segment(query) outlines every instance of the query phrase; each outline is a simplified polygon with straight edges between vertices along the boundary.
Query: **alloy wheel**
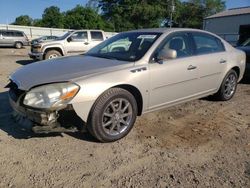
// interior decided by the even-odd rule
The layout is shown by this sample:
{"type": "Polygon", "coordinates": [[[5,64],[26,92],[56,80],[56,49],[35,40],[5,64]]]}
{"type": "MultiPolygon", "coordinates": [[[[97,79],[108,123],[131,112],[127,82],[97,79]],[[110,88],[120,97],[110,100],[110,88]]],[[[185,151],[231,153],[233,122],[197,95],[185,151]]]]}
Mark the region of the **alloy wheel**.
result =
{"type": "Polygon", "coordinates": [[[103,127],[106,134],[114,136],[122,133],[128,128],[131,122],[132,118],[132,106],[129,101],[123,98],[117,98],[119,99],[115,99],[110,102],[105,109],[102,118],[102,127],[103,127]]]}
{"type": "Polygon", "coordinates": [[[234,74],[230,74],[227,78],[225,84],[224,94],[226,98],[230,98],[234,93],[236,89],[237,82],[236,77],[234,74]]]}

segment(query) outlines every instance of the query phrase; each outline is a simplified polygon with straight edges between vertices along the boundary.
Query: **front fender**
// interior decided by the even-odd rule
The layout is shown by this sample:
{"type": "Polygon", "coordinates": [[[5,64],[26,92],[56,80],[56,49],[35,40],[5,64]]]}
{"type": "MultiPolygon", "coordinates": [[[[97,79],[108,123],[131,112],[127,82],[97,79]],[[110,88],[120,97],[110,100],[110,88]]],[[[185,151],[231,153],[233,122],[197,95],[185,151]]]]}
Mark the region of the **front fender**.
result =
{"type": "Polygon", "coordinates": [[[57,44],[52,44],[54,45],[50,44],[47,44],[43,46],[42,47],[42,51],[44,54],[46,50],[51,49],[60,49],[62,53],[62,55],[65,55],[65,52],[63,46],[59,43],[57,44]]]}
{"type": "Polygon", "coordinates": [[[76,113],[83,121],[87,122],[87,121],[91,108],[100,95],[101,96],[104,92],[113,87],[117,87],[120,85],[130,85],[138,89],[142,96],[143,103],[142,112],[147,107],[149,82],[148,81],[149,78],[148,69],[144,71],[138,72],[132,72],[129,68],[128,70],[124,70],[107,73],[100,75],[88,78],[84,80],[79,80],[75,82],[81,87],[81,88],[77,95],[71,102],[76,113]]]}

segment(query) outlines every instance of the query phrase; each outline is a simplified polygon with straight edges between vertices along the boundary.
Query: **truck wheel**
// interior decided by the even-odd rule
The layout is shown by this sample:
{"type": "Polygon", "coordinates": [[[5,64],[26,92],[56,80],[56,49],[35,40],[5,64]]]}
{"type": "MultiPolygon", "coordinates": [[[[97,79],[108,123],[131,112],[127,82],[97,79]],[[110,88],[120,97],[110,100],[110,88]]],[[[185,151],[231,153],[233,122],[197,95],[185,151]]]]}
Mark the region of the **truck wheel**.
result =
{"type": "Polygon", "coordinates": [[[51,50],[47,52],[46,51],[45,59],[51,59],[63,56],[61,54],[61,53],[56,50],[51,50]]]}
{"type": "Polygon", "coordinates": [[[15,48],[20,49],[22,48],[23,44],[20,42],[16,42],[15,44],[15,48]]]}
{"type": "Polygon", "coordinates": [[[220,87],[219,91],[215,94],[215,98],[218,100],[225,101],[230,100],[234,95],[236,91],[237,87],[238,76],[236,72],[234,70],[230,70],[225,77],[220,87]]]}
{"type": "Polygon", "coordinates": [[[123,89],[119,88],[112,88],[107,91],[99,97],[93,106],[89,116],[87,126],[90,133],[101,142],[110,142],[115,141],[122,138],[128,134],[132,128],[135,122],[137,115],[137,104],[135,99],[133,95],[129,92],[123,89]]]}

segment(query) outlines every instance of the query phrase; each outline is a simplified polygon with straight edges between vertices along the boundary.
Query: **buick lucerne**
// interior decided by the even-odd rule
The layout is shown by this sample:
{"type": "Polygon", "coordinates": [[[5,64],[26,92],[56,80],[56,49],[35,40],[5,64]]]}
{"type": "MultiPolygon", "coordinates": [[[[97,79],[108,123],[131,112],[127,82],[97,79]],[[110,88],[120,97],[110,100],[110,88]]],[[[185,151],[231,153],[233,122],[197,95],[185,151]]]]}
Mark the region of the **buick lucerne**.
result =
{"type": "Polygon", "coordinates": [[[246,57],[245,53],[236,49],[219,37],[211,33],[200,30],[171,28],[173,29],[148,29],[138,30],[121,33],[103,42],[90,50],[86,54],[43,61],[24,66],[10,75],[9,94],[10,103],[16,113],[33,123],[33,130],[37,132],[58,130],[59,126],[67,128],[66,124],[75,122],[80,130],[82,126],[86,126],[88,131],[101,142],[109,142],[117,140],[127,135],[134,125],[137,116],[163,108],[211,95],[218,100],[226,101],[232,98],[236,91],[237,83],[241,80],[244,73],[246,57]],[[67,121],[69,115],[73,120],[67,121]]]}

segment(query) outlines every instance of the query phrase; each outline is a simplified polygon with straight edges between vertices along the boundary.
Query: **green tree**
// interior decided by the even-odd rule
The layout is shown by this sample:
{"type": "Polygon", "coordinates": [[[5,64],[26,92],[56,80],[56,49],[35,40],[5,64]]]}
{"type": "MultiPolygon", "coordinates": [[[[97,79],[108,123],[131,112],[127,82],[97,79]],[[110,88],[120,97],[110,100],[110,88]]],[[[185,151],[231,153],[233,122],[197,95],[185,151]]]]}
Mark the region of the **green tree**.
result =
{"type": "Polygon", "coordinates": [[[33,21],[32,18],[31,18],[27,15],[22,15],[16,18],[14,23],[12,24],[16,25],[31,26],[33,21]]]}
{"type": "Polygon", "coordinates": [[[190,0],[177,4],[176,20],[179,25],[179,27],[184,27],[197,28],[201,29],[203,25],[203,19],[208,16],[215,14],[225,9],[225,1],[219,0],[190,0]]]}
{"type": "Polygon", "coordinates": [[[33,22],[33,26],[40,27],[44,26],[43,25],[42,19],[34,19],[33,22]]]}
{"type": "Polygon", "coordinates": [[[194,28],[202,29],[203,20],[204,8],[200,4],[196,4],[188,2],[183,2],[177,7],[178,13],[178,14],[176,17],[176,22],[178,23],[179,27],[194,28]]]}
{"type": "Polygon", "coordinates": [[[103,18],[111,24],[113,25],[114,30],[119,32],[122,31],[134,29],[154,27],[159,27],[162,21],[169,11],[169,4],[167,0],[164,1],[160,0],[151,1],[153,0],[99,0],[99,6],[101,9],[103,18]]]}
{"type": "Polygon", "coordinates": [[[225,10],[226,7],[225,2],[226,1],[218,0],[204,0],[205,13],[204,15],[205,17],[210,16],[217,13],[222,11],[225,10]]]}
{"type": "Polygon", "coordinates": [[[208,16],[215,14],[224,10],[225,8],[225,1],[221,0],[189,0],[190,3],[194,3],[195,5],[199,5],[203,7],[204,11],[203,16],[207,17],[208,16]]]}
{"type": "Polygon", "coordinates": [[[57,28],[63,28],[63,15],[64,14],[60,13],[60,9],[59,8],[55,6],[50,6],[52,7],[49,7],[45,9],[43,14],[42,17],[42,26],[46,27],[57,28]]]}
{"type": "Polygon", "coordinates": [[[96,11],[89,7],[84,7],[80,5],[77,5],[74,9],[67,11],[64,15],[64,26],[65,28],[74,29],[104,29],[105,25],[104,21],[103,20],[99,14],[96,11]]]}

